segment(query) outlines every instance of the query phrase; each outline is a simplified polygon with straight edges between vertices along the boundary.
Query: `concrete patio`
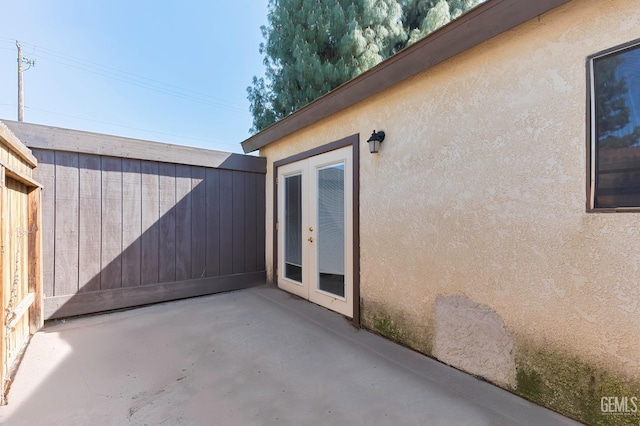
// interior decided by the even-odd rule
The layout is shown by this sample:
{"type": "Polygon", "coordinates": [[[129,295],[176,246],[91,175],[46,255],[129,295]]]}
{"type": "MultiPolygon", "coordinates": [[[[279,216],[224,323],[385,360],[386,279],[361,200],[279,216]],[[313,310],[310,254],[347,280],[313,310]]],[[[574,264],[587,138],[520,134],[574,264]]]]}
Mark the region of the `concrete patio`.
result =
{"type": "Polygon", "coordinates": [[[202,425],[356,425],[568,425],[577,423],[489,384],[353,326],[341,316],[272,288],[260,287],[252,289],[155,305],[124,311],[50,323],[32,339],[12,385],[7,406],[0,407],[0,423],[11,425],[124,425],[202,425]]]}

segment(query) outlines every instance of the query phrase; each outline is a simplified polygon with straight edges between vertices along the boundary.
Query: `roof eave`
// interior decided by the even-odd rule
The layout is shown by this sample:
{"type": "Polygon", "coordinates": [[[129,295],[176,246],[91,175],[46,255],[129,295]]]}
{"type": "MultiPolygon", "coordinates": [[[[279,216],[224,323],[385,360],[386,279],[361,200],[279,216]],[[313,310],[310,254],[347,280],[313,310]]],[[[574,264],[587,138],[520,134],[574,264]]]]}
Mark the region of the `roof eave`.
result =
{"type": "Polygon", "coordinates": [[[387,59],[374,67],[242,142],[242,147],[245,153],[254,151],[355,104],[475,46],[507,31],[554,8],[566,3],[571,0],[489,0],[464,15],[387,59]]]}

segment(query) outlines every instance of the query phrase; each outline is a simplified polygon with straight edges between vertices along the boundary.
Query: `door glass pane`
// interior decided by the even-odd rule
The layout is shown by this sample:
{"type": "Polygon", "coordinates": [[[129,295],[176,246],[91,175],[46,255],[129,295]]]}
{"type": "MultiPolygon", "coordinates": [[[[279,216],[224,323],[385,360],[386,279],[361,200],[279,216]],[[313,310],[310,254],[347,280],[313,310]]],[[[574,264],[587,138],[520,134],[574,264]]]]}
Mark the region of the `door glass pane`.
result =
{"type": "Polygon", "coordinates": [[[345,208],[344,203],[345,199],[344,186],[344,164],[340,163],[318,170],[318,209],[317,213],[318,219],[318,244],[318,285],[319,289],[341,297],[345,295],[344,275],[345,271],[345,208]]]}
{"type": "Polygon", "coordinates": [[[285,223],[284,228],[285,277],[302,283],[302,175],[287,176],[284,183],[285,187],[284,218],[285,223]]]}

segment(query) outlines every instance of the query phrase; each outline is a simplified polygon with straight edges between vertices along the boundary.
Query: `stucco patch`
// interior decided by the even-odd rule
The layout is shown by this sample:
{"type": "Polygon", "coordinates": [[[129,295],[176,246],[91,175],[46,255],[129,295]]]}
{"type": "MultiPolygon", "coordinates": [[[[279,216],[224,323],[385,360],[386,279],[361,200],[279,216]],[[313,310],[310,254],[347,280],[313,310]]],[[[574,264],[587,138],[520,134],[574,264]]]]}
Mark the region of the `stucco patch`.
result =
{"type": "Polygon", "coordinates": [[[435,305],[435,332],[433,344],[433,356],[443,362],[472,374],[481,376],[486,379],[501,386],[509,388],[516,388],[516,371],[513,338],[507,331],[503,322],[499,315],[488,306],[476,303],[465,296],[438,296],[435,305]]]}

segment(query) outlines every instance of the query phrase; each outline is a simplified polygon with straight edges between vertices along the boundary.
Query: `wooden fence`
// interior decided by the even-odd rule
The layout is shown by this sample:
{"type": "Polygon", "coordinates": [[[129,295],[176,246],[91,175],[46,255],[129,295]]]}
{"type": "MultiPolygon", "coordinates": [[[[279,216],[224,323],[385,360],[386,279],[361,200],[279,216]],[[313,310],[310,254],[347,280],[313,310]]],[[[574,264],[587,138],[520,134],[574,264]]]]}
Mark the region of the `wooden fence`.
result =
{"type": "Polygon", "coordinates": [[[266,167],[264,159],[253,157],[15,122],[6,123],[31,149],[39,164],[35,175],[44,187],[42,204],[43,224],[44,315],[46,319],[103,311],[248,287],[265,282],[264,245],[264,191],[266,167]]]}
{"type": "Polygon", "coordinates": [[[33,170],[37,163],[36,158],[4,124],[0,123],[0,310],[2,321],[0,328],[0,405],[4,404],[5,394],[8,388],[10,373],[20,352],[30,336],[43,326],[42,297],[41,242],[40,207],[41,192],[39,184],[33,179],[33,170]]]}

